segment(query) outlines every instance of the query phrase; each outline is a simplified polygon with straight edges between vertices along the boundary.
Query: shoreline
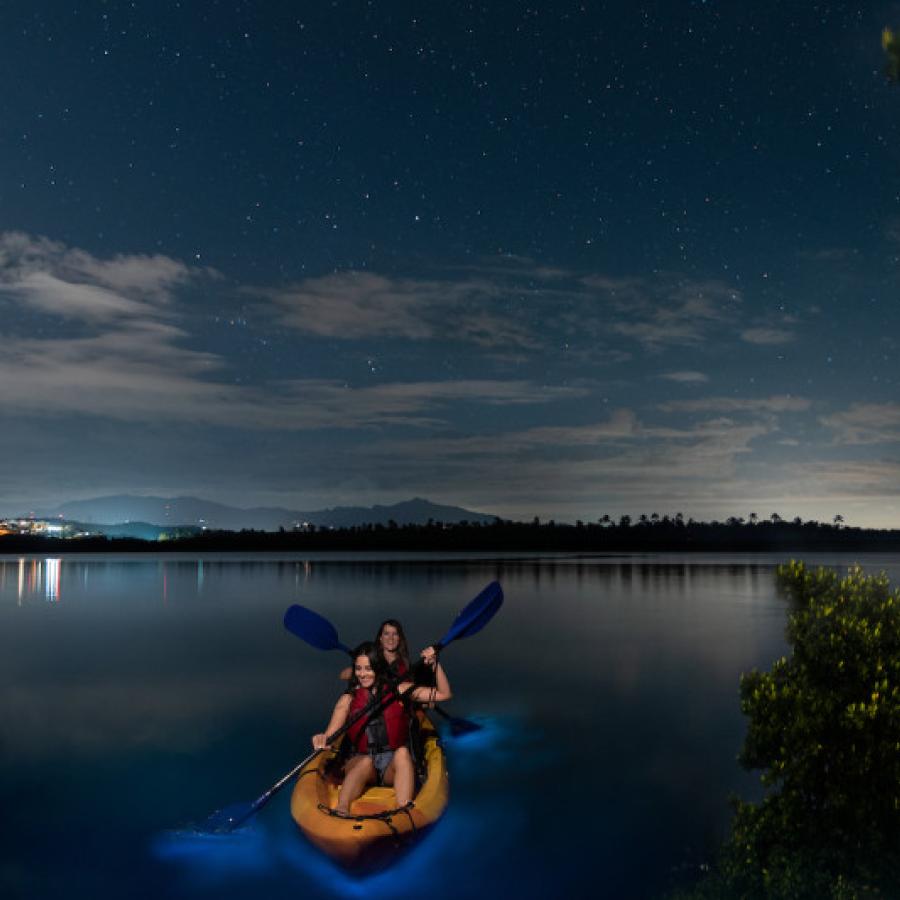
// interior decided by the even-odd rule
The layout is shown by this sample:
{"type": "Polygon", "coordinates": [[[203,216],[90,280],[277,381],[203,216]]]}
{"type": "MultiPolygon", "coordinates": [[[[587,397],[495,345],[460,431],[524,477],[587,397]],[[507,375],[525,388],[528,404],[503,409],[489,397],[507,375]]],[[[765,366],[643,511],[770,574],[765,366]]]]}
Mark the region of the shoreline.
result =
{"type": "Polygon", "coordinates": [[[217,531],[160,540],[98,536],[62,538],[27,535],[0,535],[0,554],[140,554],[151,553],[184,554],[225,553],[308,554],[312,553],[435,554],[467,555],[565,554],[583,558],[647,553],[794,554],[826,552],[900,552],[900,530],[850,528],[812,523],[774,523],[744,524],[695,523],[687,524],[665,523],[629,526],[530,524],[502,522],[485,526],[467,524],[389,527],[372,526],[343,529],[289,532],[217,531]]]}

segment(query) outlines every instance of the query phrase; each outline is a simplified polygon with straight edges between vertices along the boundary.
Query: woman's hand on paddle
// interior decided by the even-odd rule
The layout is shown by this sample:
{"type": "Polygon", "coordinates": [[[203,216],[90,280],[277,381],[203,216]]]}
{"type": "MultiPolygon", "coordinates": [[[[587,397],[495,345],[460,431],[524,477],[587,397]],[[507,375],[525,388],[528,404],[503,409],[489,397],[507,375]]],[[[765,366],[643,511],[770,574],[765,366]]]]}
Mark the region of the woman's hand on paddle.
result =
{"type": "Polygon", "coordinates": [[[433,670],[436,684],[432,687],[422,686],[414,687],[411,692],[412,698],[421,704],[432,705],[437,702],[444,702],[450,700],[452,695],[448,679],[442,666],[438,660],[434,646],[429,646],[420,653],[424,664],[433,670]]]}
{"type": "Polygon", "coordinates": [[[327,745],[326,740],[326,735],[323,733],[317,734],[312,737],[312,743],[313,749],[317,750],[321,750],[326,749],[327,745]]]}

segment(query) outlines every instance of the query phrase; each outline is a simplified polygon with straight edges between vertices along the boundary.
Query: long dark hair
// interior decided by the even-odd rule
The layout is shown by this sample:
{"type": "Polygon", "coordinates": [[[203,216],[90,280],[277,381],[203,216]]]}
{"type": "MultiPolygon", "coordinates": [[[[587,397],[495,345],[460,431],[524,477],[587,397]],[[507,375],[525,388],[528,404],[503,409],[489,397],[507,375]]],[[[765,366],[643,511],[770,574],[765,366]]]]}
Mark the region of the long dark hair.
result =
{"type": "Polygon", "coordinates": [[[381,660],[386,666],[381,639],[383,631],[386,626],[392,626],[397,630],[399,638],[397,653],[399,657],[405,664],[408,670],[409,666],[409,652],[406,637],[401,623],[395,619],[389,619],[382,622],[377,631],[375,639],[376,652],[381,660]]]}
{"type": "Polygon", "coordinates": [[[361,644],[352,651],[351,673],[348,685],[347,692],[353,694],[360,686],[355,670],[356,661],[361,655],[368,658],[375,674],[375,688],[379,689],[384,685],[386,669],[385,662],[378,652],[378,647],[375,643],[368,641],[361,644]]]}

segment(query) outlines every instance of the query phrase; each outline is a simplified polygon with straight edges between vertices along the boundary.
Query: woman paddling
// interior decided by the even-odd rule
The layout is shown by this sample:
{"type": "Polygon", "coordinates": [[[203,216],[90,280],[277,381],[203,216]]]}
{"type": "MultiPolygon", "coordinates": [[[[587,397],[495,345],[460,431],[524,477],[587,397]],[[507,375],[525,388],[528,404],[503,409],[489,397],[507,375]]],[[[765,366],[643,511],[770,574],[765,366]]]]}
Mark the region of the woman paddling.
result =
{"type": "MultiPolygon", "coordinates": [[[[388,619],[381,623],[377,631],[374,641],[376,655],[384,661],[389,675],[397,678],[407,673],[410,669],[408,645],[401,623],[395,619],[388,619]]],[[[339,676],[342,680],[346,681],[350,679],[353,673],[352,666],[343,668],[339,676]]]]}
{"type": "Polygon", "coordinates": [[[314,749],[325,749],[327,735],[342,727],[349,717],[362,710],[375,698],[382,698],[384,702],[349,728],[346,734],[354,752],[344,766],[344,780],[340,789],[337,810],[348,814],[350,804],[362,794],[367,785],[377,783],[394,786],[398,808],[408,805],[412,799],[415,779],[413,763],[408,746],[410,717],[404,702],[411,700],[423,703],[444,702],[452,697],[449,683],[432,647],[422,651],[422,660],[435,674],[435,687],[416,686],[410,681],[404,680],[394,686],[375,644],[366,642],[354,651],[354,665],[347,691],[339,698],[325,732],[313,736],[312,742],[314,749]]]}

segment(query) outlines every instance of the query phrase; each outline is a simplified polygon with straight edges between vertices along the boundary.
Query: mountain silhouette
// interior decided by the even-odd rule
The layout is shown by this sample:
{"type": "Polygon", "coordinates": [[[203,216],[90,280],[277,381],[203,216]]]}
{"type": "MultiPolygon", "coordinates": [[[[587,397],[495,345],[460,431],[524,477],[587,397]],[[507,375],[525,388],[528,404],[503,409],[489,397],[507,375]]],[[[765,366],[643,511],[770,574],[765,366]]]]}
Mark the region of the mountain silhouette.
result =
{"type": "Polygon", "coordinates": [[[290,529],[305,523],[323,527],[341,528],[367,524],[424,524],[431,520],[445,523],[468,522],[492,522],[496,517],[454,506],[436,504],[420,497],[391,505],[377,505],[369,507],[338,507],[308,511],[293,510],[277,507],[240,508],[192,497],[161,497],[126,495],[113,495],[63,503],[54,509],[36,513],[37,518],[60,518],[95,525],[111,525],[131,522],[173,527],[188,526],[230,530],[250,529],[276,531],[281,528],[290,529]]]}

